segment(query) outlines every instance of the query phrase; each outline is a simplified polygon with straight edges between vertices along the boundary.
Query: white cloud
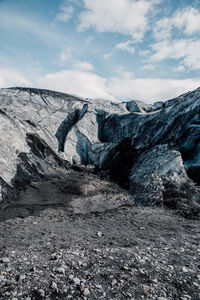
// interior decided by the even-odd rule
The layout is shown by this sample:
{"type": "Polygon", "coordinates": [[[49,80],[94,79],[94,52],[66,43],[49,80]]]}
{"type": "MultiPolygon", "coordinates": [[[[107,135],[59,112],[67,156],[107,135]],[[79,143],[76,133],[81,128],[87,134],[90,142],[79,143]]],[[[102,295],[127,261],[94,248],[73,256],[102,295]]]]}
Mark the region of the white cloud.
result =
{"type": "Polygon", "coordinates": [[[155,27],[153,31],[153,35],[156,40],[167,40],[171,38],[171,31],[173,27],[173,22],[172,18],[166,18],[166,17],[161,19],[156,22],[155,27]]]}
{"type": "Polygon", "coordinates": [[[163,101],[172,98],[189,91],[189,90],[193,90],[199,87],[200,79],[196,78],[192,79],[186,79],[180,80],[168,79],[146,78],[131,78],[127,79],[127,78],[114,77],[109,80],[108,85],[110,93],[118,99],[137,99],[142,100],[148,103],[152,103],[156,101],[163,101]]]}
{"type": "Polygon", "coordinates": [[[61,52],[59,57],[61,62],[67,62],[72,60],[72,48],[73,47],[69,46],[65,48],[61,51],[61,52]]]}
{"type": "Polygon", "coordinates": [[[175,15],[173,19],[173,22],[176,27],[184,30],[184,33],[188,35],[191,35],[195,33],[200,32],[200,10],[193,7],[188,7],[181,11],[178,11],[175,15]]]}
{"type": "Polygon", "coordinates": [[[117,49],[122,51],[126,51],[131,54],[133,54],[135,51],[135,49],[132,44],[134,43],[130,40],[128,40],[128,41],[116,44],[115,47],[117,49]]]}
{"type": "Polygon", "coordinates": [[[185,67],[182,65],[180,65],[176,67],[172,70],[175,72],[185,72],[185,67]]]}
{"type": "Polygon", "coordinates": [[[108,59],[109,58],[113,55],[113,52],[108,53],[104,54],[104,58],[108,59]]]}
{"type": "Polygon", "coordinates": [[[72,16],[74,12],[74,7],[70,5],[69,5],[68,1],[64,1],[61,5],[60,8],[60,12],[57,14],[56,19],[58,21],[63,22],[67,22],[72,16]]]}
{"type": "Polygon", "coordinates": [[[143,66],[142,65],[142,69],[147,70],[154,70],[155,69],[155,65],[151,64],[147,64],[143,66]]]}
{"type": "Polygon", "coordinates": [[[53,89],[56,90],[77,95],[84,97],[99,98],[97,97],[103,98],[107,98],[115,100],[114,98],[108,91],[106,84],[106,79],[91,72],[73,69],[69,69],[54,73],[48,74],[39,80],[38,85],[43,88],[53,89]]]}
{"type": "Polygon", "coordinates": [[[161,19],[156,22],[156,25],[153,31],[154,37],[157,40],[166,40],[171,38],[172,36],[172,31],[173,29],[177,29],[179,30],[186,35],[192,35],[196,33],[200,32],[200,10],[193,7],[188,7],[181,10],[177,10],[173,15],[172,17],[165,17],[161,19]]]}
{"type": "Polygon", "coordinates": [[[92,71],[93,69],[93,65],[90,63],[86,61],[81,61],[83,62],[76,62],[73,66],[75,69],[88,71],[92,71]]]}
{"type": "Polygon", "coordinates": [[[163,41],[155,43],[155,44],[151,46],[155,53],[150,57],[151,60],[155,62],[164,60],[169,58],[174,59],[181,59],[181,65],[187,67],[191,70],[198,69],[200,68],[200,42],[199,40],[191,39],[180,39],[182,40],[163,41]]]}
{"type": "Polygon", "coordinates": [[[129,71],[121,65],[118,65],[115,70],[116,76],[114,77],[117,77],[125,79],[129,79],[135,77],[135,74],[134,73],[129,71]]]}
{"type": "Polygon", "coordinates": [[[141,40],[143,37],[148,27],[148,14],[153,6],[156,2],[152,0],[142,0],[138,1],[134,0],[95,0],[83,0],[86,10],[80,13],[79,19],[80,21],[79,29],[82,30],[88,29],[90,27],[94,27],[97,31],[102,32],[116,32],[122,34],[131,36],[135,40],[141,40]]]}
{"type": "Polygon", "coordinates": [[[120,67],[115,76],[110,78],[105,78],[98,75],[93,72],[86,71],[75,69],[69,69],[54,73],[48,74],[38,80],[38,87],[52,89],[85,97],[94,98],[103,98],[112,100],[139,99],[149,103],[156,101],[167,100],[189,91],[189,90],[193,90],[199,87],[200,78],[195,78],[179,80],[170,79],[148,78],[135,78],[133,73],[127,72],[120,67]]]}
{"type": "Polygon", "coordinates": [[[14,70],[2,69],[0,69],[0,88],[3,88],[17,86],[30,86],[33,84],[19,72],[14,70]]]}
{"type": "Polygon", "coordinates": [[[147,56],[152,52],[148,49],[146,50],[141,50],[139,51],[139,55],[143,56],[147,56]]]}

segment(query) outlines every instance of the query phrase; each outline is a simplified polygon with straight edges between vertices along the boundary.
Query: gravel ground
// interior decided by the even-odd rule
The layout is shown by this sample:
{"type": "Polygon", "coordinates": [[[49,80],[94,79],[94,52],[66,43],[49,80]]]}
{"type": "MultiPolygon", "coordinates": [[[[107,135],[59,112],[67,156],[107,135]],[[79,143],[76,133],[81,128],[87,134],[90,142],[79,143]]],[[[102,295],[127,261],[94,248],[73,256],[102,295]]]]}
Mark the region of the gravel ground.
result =
{"type": "Polygon", "coordinates": [[[159,208],[123,207],[102,213],[92,213],[84,215],[78,214],[74,215],[59,208],[55,209],[49,208],[40,212],[36,215],[10,219],[0,223],[0,299],[25,300],[36,299],[113,299],[117,300],[124,299],[168,300],[169,299],[186,300],[190,299],[195,300],[200,299],[200,220],[188,220],[176,215],[173,211],[159,208]]]}

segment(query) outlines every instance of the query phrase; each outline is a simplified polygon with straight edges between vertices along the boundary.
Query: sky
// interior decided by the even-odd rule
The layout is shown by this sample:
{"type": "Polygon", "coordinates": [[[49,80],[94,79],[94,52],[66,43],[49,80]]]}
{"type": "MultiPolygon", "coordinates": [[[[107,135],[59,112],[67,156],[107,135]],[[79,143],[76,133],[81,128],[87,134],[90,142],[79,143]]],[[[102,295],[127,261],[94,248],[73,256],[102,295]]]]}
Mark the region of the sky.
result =
{"type": "Polygon", "coordinates": [[[116,101],[122,101],[136,99],[151,103],[158,101],[163,101],[200,87],[200,0],[0,0],[0,88],[16,86],[26,86],[56,90],[88,98],[101,98],[116,101]]]}

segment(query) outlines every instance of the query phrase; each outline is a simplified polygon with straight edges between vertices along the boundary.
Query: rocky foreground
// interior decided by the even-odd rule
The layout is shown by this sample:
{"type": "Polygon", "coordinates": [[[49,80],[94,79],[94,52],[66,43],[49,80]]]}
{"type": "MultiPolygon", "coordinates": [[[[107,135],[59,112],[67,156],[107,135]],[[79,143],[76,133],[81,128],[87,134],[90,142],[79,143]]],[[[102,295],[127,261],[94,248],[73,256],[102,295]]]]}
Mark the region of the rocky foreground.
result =
{"type": "Polygon", "coordinates": [[[27,299],[104,299],[109,300],[128,299],[169,300],[173,299],[180,300],[200,300],[200,220],[190,220],[184,219],[170,210],[157,208],[125,207],[116,210],[103,213],[95,213],[84,215],[72,215],[60,208],[43,210],[38,215],[12,219],[0,223],[0,299],[4,300],[9,299],[16,300],[27,299]]]}

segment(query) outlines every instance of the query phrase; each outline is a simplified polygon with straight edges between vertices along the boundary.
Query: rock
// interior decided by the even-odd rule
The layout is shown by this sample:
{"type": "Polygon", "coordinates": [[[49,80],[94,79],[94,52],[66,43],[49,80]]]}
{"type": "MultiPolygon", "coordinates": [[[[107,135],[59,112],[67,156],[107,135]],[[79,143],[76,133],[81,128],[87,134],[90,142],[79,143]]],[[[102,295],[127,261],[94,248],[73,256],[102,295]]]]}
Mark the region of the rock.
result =
{"type": "Polygon", "coordinates": [[[115,279],[113,279],[111,285],[113,286],[117,284],[117,280],[115,279]]]}
{"type": "Polygon", "coordinates": [[[198,276],[197,274],[197,278],[200,282],[200,273],[198,276]]]}
{"type": "Polygon", "coordinates": [[[83,292],[85,288],[85,284],[82,282],[80,285],[80,291],[83,292]]]}
{"type": "Polygon", "coordinates": [[[22,280],[25,280],[26,279],[26,275],[24,274],[20,276],[21,281],[22,280]]]}
{"type": "Polygon", "coordinates": [[[9,263],[10,261],[11,260],[7,257],[4,257],[0,260],[4,263],[9,263]]]}
{"type": "Polygon", "coordinates": [[[145,292],[149,292],[151,288],[147,285],[143,285],[143,289],[145,292]]]}
{"type": "Polygon", "coordinates": [[[186,273],[187,271],[188,273],[188,269],[186,267],[182,267],[182,271],[186,273]]]}
{"type": "Polygon", "coordinates": [[[124,264],[123,268],[124,270],[128,270],[129,269],[129,265],[128,264],[124,264]]]}
{"type": "Polygon", "coordinates": [[[72,279],[72,282],[76,285],[80,285],[80,281],[81,282],[79,278],[75,277],[72,279]]]}
{"type": "Polygon", "coordinates": [[[58,288],[57,283],[53,281],[51,284],[52,289],[57,290],[58,288]]]}
{"type": "Polygon", "coordinates": [[[87,288],[85,288],[83,292],[83,295],[87,297],[90,295],[90,290],[87,288]]]}
{"type": "Polygon", "coordinates": [[[61,267],[60,267],[56,269],[56,272],[59,274],[65,274],[65,268],[61,267]]]}
{"type": "Polygon", "coordinates": [[[96,284],[95,287],[100,290],[102,290],[103,286],[102,288],[102,285],[96,284]]]}
{"type": "Polygon", "coordinates": [[[45,297],[45,291],[43,289],[39,289],[39,291],[38,291],[41,297],[45,297]]]}
{"type": "Polygon", "coordinates": [[[102,232],[98,231],[100,232],[97,232],[97,236],[100,237],[104,236],[103,235],[102,232]]]}

